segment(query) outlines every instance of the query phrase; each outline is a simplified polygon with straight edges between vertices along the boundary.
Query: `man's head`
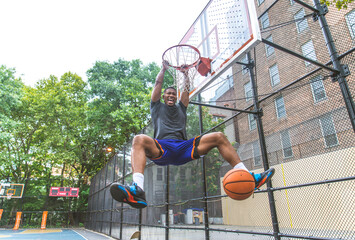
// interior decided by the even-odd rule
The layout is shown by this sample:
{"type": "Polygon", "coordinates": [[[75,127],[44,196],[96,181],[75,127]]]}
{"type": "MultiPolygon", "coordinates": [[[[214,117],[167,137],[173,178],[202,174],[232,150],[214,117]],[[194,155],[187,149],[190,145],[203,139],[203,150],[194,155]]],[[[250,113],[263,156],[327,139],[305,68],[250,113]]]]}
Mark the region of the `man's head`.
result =
{"type": "Polygon", "coordinates": [[[168,105],[169,106],[171,106],[175,105],[175,104],[177,100],[177,90],[173,87],[169,87],[165,89],[163,93],[163,97],[164,103],[168,105]]]}

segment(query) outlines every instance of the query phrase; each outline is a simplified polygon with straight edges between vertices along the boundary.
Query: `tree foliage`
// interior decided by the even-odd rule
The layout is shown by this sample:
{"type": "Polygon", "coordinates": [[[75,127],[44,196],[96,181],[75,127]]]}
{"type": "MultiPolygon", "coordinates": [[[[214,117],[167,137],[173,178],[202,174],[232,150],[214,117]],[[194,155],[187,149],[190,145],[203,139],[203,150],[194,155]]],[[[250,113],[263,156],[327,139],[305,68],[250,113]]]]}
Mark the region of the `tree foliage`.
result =
{"type": "Polygon", "coordinates": [[[113,147],[118,147],[127,141],[147,124],[149,117],[149,113],[150,93],[156,76],[160,69],[156,64],[152,63],[147,66],[143,66],[140,60],[127,61],[120,59],[112,64],[107,62],[97,62],[88,72],[88,81],[90,85],[90,89],[89,94],[90,98],[88,114],[88,119],[90,128],[98,137],[95,141],[100,145],[109,145],[113,147]]]}
{"type": "Polygon", "coordinates": [[[69,72],[58,78],[54,76],[39,80],[34,87],[25,86],[20,79],[15,78],[15,69],[9,69],[4,66],[0,66],[0,163],[0,181],[8,179],[13,183],[25,183],[24,201],[12,201],[11,209],[20,208],[27,210],[48,210],[52,209],[65,210],[70,206],[70,200],[61,198],[48,198],[50,186],[80,187],[80,200],[71,202],[72,208],[86,210],[89,179],[97,173],[115,153],[109,153],[104,150],[109,146],[119,148],[148,122],[150,95],[155,78],[160,68],[155,64],[144,65],[138,60],[129,61],[119,60],[113,64],[106,62],[98,62],[88,71],[89,81],[85,83],[80,76],[69,72]]]}
{"type": "Polygon", "coordinates": [[[321,4],[326,4],[327,6],[331,5],[335,5],[339,10],[342,9],[347,9],[348,5],[354,1],[352,0],[320,0],[321,4]]]}

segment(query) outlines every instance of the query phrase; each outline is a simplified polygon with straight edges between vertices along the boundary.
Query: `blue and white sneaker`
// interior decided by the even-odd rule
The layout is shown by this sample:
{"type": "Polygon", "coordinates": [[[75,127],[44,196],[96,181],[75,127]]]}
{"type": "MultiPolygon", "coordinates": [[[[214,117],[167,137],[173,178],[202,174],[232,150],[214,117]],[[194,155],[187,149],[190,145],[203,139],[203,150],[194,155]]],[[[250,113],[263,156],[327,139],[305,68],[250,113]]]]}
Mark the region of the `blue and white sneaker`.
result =
{"type": "Polygon", "coordinates": [[[255,180],[255,190],[259,189],[259,188],[271,179],[275,172],[275,169],[273,168],[271,168],[262,173],[257,174],[250,172],[254,178],[255,180]]]}
{"type": "Polygon", "coordinates": [[[143,208],[147,207],[147,204],[145,196],[145,192],[135,183],[132,184],[134,185],[128,186],[122,185],[117,183],[113,183],[110,188],[110,192],[112,197],[117,201],[129,204],[130,205],[135,208],[143,208]]]}

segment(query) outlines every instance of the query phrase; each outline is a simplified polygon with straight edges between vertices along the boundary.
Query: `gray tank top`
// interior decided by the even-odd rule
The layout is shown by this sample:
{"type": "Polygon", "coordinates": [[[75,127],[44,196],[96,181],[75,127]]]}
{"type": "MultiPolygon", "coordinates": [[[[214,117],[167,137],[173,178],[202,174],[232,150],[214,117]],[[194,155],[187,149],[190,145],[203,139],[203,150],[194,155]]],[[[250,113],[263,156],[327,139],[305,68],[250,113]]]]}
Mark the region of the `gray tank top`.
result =
{"type": "Polygon", "coordinates": [[[154,128],[154,138],[159,139],[178,139],[187,140],[186,129],[186,108],[180,100],[177,104],[173,106],[169,106],[159,100],[159,101],[155,102],[151,102],[150,110],[154,128]]]}

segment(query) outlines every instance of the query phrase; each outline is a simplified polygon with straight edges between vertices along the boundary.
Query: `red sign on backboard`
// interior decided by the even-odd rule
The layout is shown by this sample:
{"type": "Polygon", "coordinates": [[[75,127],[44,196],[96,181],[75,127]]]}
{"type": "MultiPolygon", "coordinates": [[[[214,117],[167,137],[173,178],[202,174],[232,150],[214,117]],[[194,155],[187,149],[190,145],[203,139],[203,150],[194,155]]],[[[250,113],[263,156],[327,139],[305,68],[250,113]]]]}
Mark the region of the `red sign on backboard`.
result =
{"type": "Polygon", "coordinates": [[[78,197],[79,195],[79,188],[65,187],[51,187],[49,196],[58,197],[78,197]]]}

